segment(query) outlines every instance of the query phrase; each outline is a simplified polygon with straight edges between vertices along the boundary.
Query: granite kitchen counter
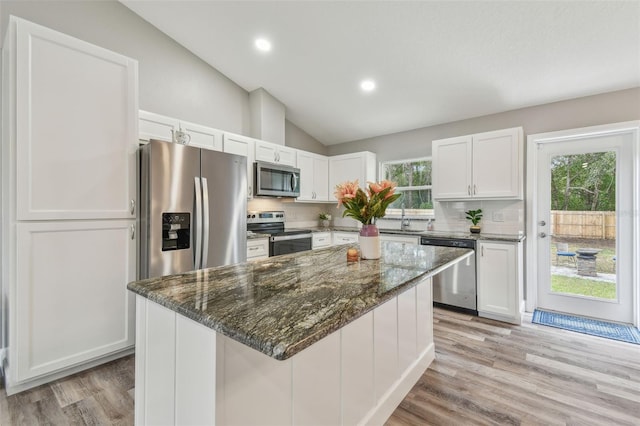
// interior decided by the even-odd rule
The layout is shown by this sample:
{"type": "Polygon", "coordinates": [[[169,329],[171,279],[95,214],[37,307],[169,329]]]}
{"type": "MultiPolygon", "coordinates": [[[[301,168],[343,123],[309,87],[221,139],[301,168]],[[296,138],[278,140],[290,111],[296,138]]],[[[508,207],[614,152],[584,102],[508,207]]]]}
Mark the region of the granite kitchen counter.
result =
{"type": "Polygon", "coordinates": [[[133,282],[128,285],[129,290],[278,360],[283,360],[290,357],[432,275],[470,255],[473,251],[466,249],[424,246],[382,241],[382,259],[346,262],[347,245],[274,257],[265,260],[194,271],[187,273],[133,282]]]}

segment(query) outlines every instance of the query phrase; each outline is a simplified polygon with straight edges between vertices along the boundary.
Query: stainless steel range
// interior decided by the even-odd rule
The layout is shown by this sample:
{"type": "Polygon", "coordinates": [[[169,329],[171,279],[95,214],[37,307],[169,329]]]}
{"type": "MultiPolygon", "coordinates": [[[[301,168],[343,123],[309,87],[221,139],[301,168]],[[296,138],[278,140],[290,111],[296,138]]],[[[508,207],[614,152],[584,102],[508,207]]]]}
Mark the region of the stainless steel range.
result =
{"type": "Polygon", "coordinates": [[[307,230],[285,230],[285,216],[283,211],[251,211],[247,213],[247,231],[270,235],[269,242],[269,256],[274,256],[298,252],[312,249],[312,233],[307,230]]]}

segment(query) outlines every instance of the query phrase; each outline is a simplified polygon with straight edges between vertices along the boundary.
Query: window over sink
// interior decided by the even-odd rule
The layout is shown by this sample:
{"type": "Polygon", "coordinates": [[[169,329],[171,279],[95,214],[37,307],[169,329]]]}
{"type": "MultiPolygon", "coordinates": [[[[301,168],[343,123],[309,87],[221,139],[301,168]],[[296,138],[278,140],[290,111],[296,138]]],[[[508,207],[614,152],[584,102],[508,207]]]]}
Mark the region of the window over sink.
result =
{"type": "Polygon", "coordinates": [[[430,157],[380,162],[380,179],[384,179],[393,181],[397,183],[397,192],[404,194],[387,208],[387,216],[401,216],[403,205],[405,210],[405,214],[409,216],[433,215],[432,184],[431,176],[432,172],[432,163],[430,157]]]}

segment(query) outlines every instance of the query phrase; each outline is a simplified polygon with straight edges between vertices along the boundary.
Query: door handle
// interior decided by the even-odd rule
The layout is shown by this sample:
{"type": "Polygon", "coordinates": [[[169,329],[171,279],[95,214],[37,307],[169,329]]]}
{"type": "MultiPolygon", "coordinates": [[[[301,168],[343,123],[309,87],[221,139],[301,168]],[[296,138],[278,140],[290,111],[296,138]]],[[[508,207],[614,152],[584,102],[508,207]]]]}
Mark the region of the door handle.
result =
{"type": "Polygon", "coordinates": [[[538,234],[540,238],[544,238],[548,235],[544,232],[541,232],[538,234]]]}
{"type": "Polygon", "coordinates": [[[135,204],[136,204],[134,199],[131,199],[130,202],[130,214],[133,215],[135,214],[135,204]]]}
{"type": "Polygon", "coordinates": [[[130,227],[130,237],[133,241],[135,238],[135,225],[132,224],[130,227]]]}
{"type": "Polygon", "coordinates": [[[202,251],[202,194],[200,181],[200,177],[194,177],[195,203],[195,220],[196,224],[195,241],[195,250],[194,269],[201,269],[202,251]]]}
{"type": "Polygon", "coordinates": [[[203,227],[202,234],[202,255],[201,268],[205,268],[208,267],[208,263],[209,229],[210,225],[209,214],[209,202],[208,183],[207,178],[202,178],[202,190],[203,194],[202,205],[203,227]]]}

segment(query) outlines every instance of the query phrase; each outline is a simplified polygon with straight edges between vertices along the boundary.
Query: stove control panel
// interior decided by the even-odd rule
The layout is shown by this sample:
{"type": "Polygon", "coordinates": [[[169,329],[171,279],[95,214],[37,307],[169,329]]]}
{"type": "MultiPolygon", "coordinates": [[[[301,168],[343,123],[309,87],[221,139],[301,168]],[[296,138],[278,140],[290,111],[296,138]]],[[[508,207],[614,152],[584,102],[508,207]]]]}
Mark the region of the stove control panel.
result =
{"type": "Polygon", "coordinates": [[[248,211],[247,214],[247,223],[284,223],[285,219],[284,211],[248,211]]]}

